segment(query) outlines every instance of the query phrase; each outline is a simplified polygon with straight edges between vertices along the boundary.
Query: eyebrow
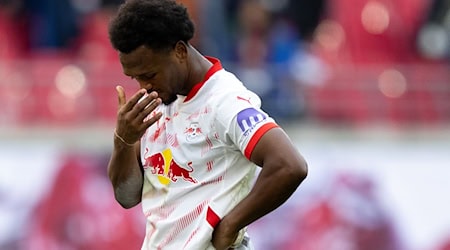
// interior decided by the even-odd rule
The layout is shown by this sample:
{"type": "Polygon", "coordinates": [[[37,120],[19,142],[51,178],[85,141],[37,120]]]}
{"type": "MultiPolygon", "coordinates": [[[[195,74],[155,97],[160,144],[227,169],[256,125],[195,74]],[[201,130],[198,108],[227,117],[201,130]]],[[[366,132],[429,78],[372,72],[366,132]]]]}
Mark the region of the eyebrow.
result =
{"type": "Polygon", "coordinates": [[[143,77],[141,76],[150,77],[154,77],[152,76],[156,75],[157,72],[153,71],[148,71],[148,72],[140,74],[136,74],[136,75],[124,73],[127,76],[132,78],[143,77]]]}

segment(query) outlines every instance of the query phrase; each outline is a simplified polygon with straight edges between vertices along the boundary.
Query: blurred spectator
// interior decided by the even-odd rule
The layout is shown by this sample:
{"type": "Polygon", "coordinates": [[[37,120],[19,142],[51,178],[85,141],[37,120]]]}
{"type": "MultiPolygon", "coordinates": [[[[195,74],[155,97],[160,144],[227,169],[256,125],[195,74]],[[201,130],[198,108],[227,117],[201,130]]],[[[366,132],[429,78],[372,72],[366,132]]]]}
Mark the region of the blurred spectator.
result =
{"type": "MultiPolygon", "coordinates": [[[[284,15],[295,24],[299,34],[302,39],[307,41],[311,41],[313,34],[321,20],[323,19],[327,4],[328,0],[304,0],[300,1],[296,0],[289,0],[287,6],[283,12],[283,16],[284,15]]],[[[272,2],[277,2],[276,0],[272,2]]]]}
{"type": "MultiPolygon", "coordinates": [[[[340,64],[345,63],[349,63],[359,65],[392,63],[408,63],[417,61],[417,54],[415,48],[414,38],[421,22],[427,5],[427,1],[421,0],[398,0],[394,1],[382,0],[372,0],[356,1],[336,0],[328,2],[324,24],[332,22],[333,26],[328,25],[326,29],[317,34],[317,44],[328,53],[339,53],[339,57],[334,63],[340,64]],[[334,36],[327,39],[327,36],[334,36]]],[[[322,22],[318,25],[321,26],[322,22]]]]}
{"type": "Polygon", "coordinates": [[[92,7],[93,9],[85,10],[78,8],[78,10],[83,12],[83,17],[79,22],[79,27],[80,31],[76,41],[77,59],[85,62],[86,63],[90,63],[90,67],[96,67],[103,71],[108,64],[117,60],[118,54],[112,47],[109,41],[108,32],[107,33],[110,18],[118,6],[114,1],[108,1],[98,6],[92,7]]]}
{"type": "MultiPolygon", "coordinates": [[[[375,119],[385,121],[387,117],[397,123],[448,120],[450,107],[445,101],[448,97],[448,71],[430,66],[448,62],[450,40],[448,20],[450,5],[447,0],[382,0],[346,1],[308,0],[304,1],[286,0],[179,0],[188,6],[199,31],[193,41],[203,53],[221,58],[224,66],[234,70],[248,88],[258,93],[262,98],[262,106],[279,120],[303,118],[339,122],[369,123],[375,119]]],[[[115,92],[107,90],[119,81],[124,81],[117,59],[117,53],[112,49],[106,32],[110,16],[123,0],[0,0],[0,33],[5,35],[0,36],[0,104],[3,108],[0,119],[8,124],[18,124],[34,120],[52,123],[55,118],[46,115],[48,106],[55,106],[51,98],[57,73],[67,63],[77,64],[83,72],[87,89],[81,94],[94,96],[95,107],[88,116],[101,118],[106,113],[108,119],[116,114],[115,105],[105,104],[116,98],[115,92]]]]}
{"type": "MultiPolygon", "coordinates": [[[[24,31],[25,23],[23,20],[23,2],[19,0],[0,0],[0,34],[2,34],[0,37],[0,62],[2,64],[11,62],[11,60],[17,59],[23,57],[23,53],[26,46],[26,42],[27,38],[24,31]]],[[[2,70],[0,67],[0,77],[2,74],[2,70]]]]}
{"type": "Polygon", "coordinates": [[[25,31],[26,23],[24,17],[23,7],[23,2],[19,0],[1,0],[0,3],[0,108],[0,123],[5,124],[14,124],[21,121],[20,105],[29,91],[31,85],[27,78],[26,72],[30,69],[24,65],[22,60],[26,59],[27,35],[25,31]]]}
{"type": "Polygon", "coordinates": [[[201,16],[200,10],[201,0],[177,0],[180,2],[188,9],[189,15],[190,16],[197,30],[196,29],[195,34],[194,36],[190,42],[196,47],[199,46],[200,41],[200,37],[204,35],[202,34],[201,33],[201,29],[199,29],[197,27],[201,26],[200,25],[201,19],[200,14],[201,16]]]}
{"type": "Polygon", "coordinates": [[[79,33],[78,20],[78,16],[70,0],[43,0],[39,1],[31,0],[24,0],[25,10],[28,16],[29,33],[30,45],[31,49],[53,49],[57,48],[62,49],[72,46],[72,43],[79,33]]]}
{"type": "Polygon", "coordinates": [[[230,22],[229,13],[227,6],[227,2],[232,2],[221,0],[216,1],[204,0],[197,0],[198,14],[196,28],[200,31],[195,35],[198,42],[198,47],[204,54],[215,57],[220,58],[225,67],[230,62],[233,57],[231,50],[233,40],[235,35],[231,31],[229,23],[230,22]]]}
{"type": "Polygon", "coordinates": [[[426,58],[439,60],[443,59],[446,60],[450,59],[450,1],[446,0],[432,0],[431,5],[417,37],[418,51],[426,58]]]}
{"type": "Polygon", "coordinates": [[[235,57],[231,59],[236,68],[234,70],[248,88],[260,95],[263,101],[262,106],[270,113],[279,119],[288,119],[299,116],[302,112],[302,100],[293,89],[294,89],[292,78],[286,70],[294,52],[297,50],[300,43],[299,37],[295,25],[283,16],[280,11],[288,6],[286,1],[280,6],[267,1],[250,0],[252,1],[240,1],[236,3],[236,23],[231,23],[231,31],[235,32],[233,44],[236,46],[233,49],[235,57]]]}

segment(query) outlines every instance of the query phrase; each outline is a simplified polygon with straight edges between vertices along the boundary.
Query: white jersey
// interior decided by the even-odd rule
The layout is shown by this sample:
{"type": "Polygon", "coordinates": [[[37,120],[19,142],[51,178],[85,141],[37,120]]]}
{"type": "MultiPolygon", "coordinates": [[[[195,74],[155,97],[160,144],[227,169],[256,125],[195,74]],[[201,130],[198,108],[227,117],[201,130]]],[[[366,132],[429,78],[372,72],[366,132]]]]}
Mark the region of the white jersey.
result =
{"type": "Polygon", "coordinates": [[[261,102],[258,96],[245,88],[241,82],[232,74],[223,69],[219,61],[213,58],[207,58],[214,64],[205,76],[204,81],[200,83],[186,96],[178,96],[177,100],[169,105],[160,105],[154,112],[162,112],[162,118],[150,127],[141,139],[141,158],[144,169],[144,182],[142,200],[143,211],[147,219],[145,240],[141,249],[172,249],[176,250],[187,249],[213,249],[211,242],[213,229],[226,214],[249,193],[255,177],[256,165],[249,160],[255,145],[264,133],[277,126],[273,119],[260,109],[261,102]]]}

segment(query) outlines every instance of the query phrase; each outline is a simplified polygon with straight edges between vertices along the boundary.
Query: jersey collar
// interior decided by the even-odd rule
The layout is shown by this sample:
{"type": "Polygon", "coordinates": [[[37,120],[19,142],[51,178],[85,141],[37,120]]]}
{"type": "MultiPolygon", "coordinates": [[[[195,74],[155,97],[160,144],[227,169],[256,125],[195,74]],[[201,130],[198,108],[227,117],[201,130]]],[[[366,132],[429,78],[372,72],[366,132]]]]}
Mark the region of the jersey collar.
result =
{"type": "Polygon", "coordinates": [[[184,102],[186,102],[192,99],[197,93],[200,89],[211,76],[215,73],[223,68],[219,59],[212,57],[206,56],[207,59],[213,64],[210,68],[206,73],[202,81],[198,83],[195,85],[194,86],[188,94],[185,99],[184,102]]]}

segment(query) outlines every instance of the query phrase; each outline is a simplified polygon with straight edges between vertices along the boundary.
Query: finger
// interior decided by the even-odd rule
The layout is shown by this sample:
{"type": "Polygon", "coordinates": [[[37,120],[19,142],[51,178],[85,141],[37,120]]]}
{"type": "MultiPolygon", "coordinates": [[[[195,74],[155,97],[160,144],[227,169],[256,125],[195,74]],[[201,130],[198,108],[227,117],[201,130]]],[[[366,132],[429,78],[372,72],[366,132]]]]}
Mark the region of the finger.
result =
{"type": "Polygon", "coordinates": [[[143,121],[142,128],[142,129],[146,129],[156,122],[157,121],[162,117],[162,113],[160,112],[158,112],[149,119],[144,122],[143,121]]]}
{"type": "Polygon", "coordinates": [[[138,117],[141,112],[148,106],[153,102],[154,102],[157,97],[158,97],[156,92],[153,92],[139,99],[136,105],[133,107],[131,113],[130,111],[130,116],[133,117],[138,117]]]}
{"type": "Polygon", "coordinates": [[[149,104],[138,114],[137,119],[142,121],[145,118],[158,107],[161,103],[162,102],[160,98],[156,98],[158,99],[155,99],[149,104]]]}
{"type": "Polygon", "coordinates": [[[138,104],[134,107],[139,110],[139,111],[143,109],[149,105],[151,103],[157,98],[158,98],[158,94],[154,91],[144,97],[140,99],[139,98],[138,104]]]}
{"type": "Polygon", "coordinates": [[[126,102],[126,97],[125,92],[122,86],[118,85],[117,87],[116,85],[116,89],[118,98],[118,106],[119,110],[122,106],[124,106],[126,102]]]}
{"type": "Polygon", "coordinates": [[[141,89],[136,93],[134,94],[124,106],[124,110],[127,111],[128,111],[134,108],[134,107],[142,97],[146,94],[146,90],[145,89],[141,89]]]}

